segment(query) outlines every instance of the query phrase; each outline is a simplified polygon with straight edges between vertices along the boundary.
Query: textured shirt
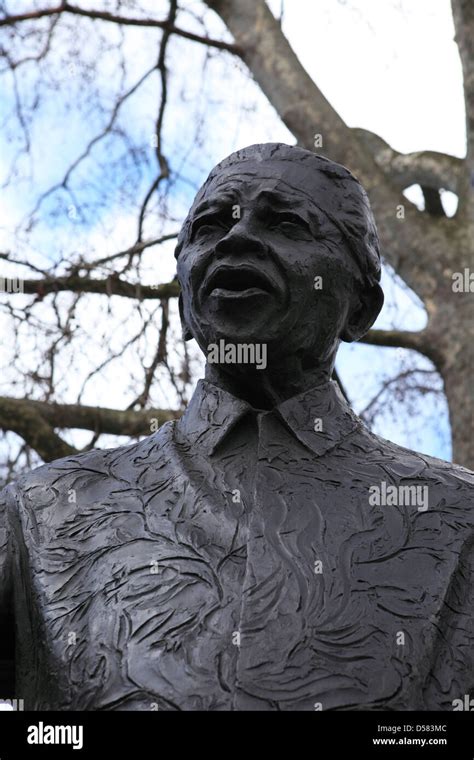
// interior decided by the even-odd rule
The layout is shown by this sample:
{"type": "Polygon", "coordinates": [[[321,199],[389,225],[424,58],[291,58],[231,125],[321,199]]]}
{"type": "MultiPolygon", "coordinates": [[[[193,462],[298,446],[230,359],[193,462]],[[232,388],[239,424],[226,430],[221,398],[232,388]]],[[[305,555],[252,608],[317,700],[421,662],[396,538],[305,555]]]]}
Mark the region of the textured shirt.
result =
{"type": "Polygon", "coordinates": [[[183,417],[134,445],[73,455],[32,471],[8,489],[4,500],[3,539],[6,546],[4,574],[13,589],[16,636],[17,694],[29,709],[290,710],[351,709],[448,710],[474,688],[474,511],[472,501],[473,472],[402,448],[371,433],[351,410],[333,383],[304,392],[269,411],[261,410],[202,379],[183,417]]]}

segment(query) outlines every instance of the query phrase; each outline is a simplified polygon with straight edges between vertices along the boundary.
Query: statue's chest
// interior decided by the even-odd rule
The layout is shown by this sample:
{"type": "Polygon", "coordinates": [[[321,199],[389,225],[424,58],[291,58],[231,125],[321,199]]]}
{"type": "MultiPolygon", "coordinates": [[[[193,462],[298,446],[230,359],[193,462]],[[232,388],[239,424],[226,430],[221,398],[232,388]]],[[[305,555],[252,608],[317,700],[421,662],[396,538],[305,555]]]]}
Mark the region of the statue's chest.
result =
{"type": "Polygon", "coordinates": [[[434,586],[433,579],[440,579],[439,560],[404,542],[403,534],[387,536],[384,522],[369,513],[356,519],[357,509],[328,512],[327,505],[309,489],[297,498],[276,488],[270,500],[253,504],[250,512],[243,511],[239,501],[233,509],[196,492],[155,510],[152,502],[143,514],[105,514],[95,525],[94,543],[88,552],[85,522],[76,520],[74,552],[63,551],[61,562],[55,542],[41,546],[42,593],[36,598],[47,626],[49,655],[67,688],[72,707],[110,709],[300,709],[307,710],[395,704],[402,692],[405,708],[419,704],[421,684],[428,669],[442,589],[434,586]]]}

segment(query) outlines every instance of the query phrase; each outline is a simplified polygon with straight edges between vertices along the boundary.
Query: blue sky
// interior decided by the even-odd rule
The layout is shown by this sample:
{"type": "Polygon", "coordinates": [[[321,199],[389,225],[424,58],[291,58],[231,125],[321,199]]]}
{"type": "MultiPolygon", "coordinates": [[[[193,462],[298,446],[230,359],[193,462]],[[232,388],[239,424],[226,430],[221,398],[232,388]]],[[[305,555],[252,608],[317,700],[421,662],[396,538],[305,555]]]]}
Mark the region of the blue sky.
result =
{"type": "MultiPolygon", "coordinates": [[[[59,190],[41,206],[34,230],[18,232],[14,227],[34,206],[40,192],[61,181],[66,170],[107,122],[116,93],[129,87],[156,61],[160,30],[126,29],[123,40],[127,69],[123,76],[116,46],[120,40],[115,25],[100,25],[102,40],[93,21],[75,18],[57,38],[53,52],[53,68],[39,72],[31,65],[20,70],[18,84],[23,98],[36,106],[32,124],[30,157],[18,160],[19,177],[6,188],[0,233],[2,246],[27,256],[36,263],[54,262],[73,249],[88,255],[112,253],[135,242],[137,202],[143,197],[156,171],[152,139],[160,89],[156,71],[124,106],[117,121],[115,135],[97,144],[72,177],[73,197],[59,190]],[[72,203],[79,208],[75,220],[68,211],[72,203]]],[[[284,4],[283,29],[305,67],[347,123],[374,131],[400,151],[437,150],[463,156],[465,140],[461,74],[448,0],[410,2],[406,0],[338,0],[293,0],[284,4]]],[[[164,148],[173,173],[167,197],[156,198],[156,211],[147,219],[145,238],[178,229],[196,189],[216,162],[236,148],[258,141],[295,142],[239,61],[229,56],[174,37],[168,50],[169,96],[163,131],[164,148]],[[166,203],[168,221],[159,213],[166,203]]],[[[418,402],[414,415],[407,404],[397,400],[394,410],[378,417],[375,431],[401,444],[443,458],[450,459],[449,426],[445,402],[428,395],[418,402]]],[[[357,411],[363,409],[384,378],[395,374],[414,358],[408,351],[343,345],[337,367],[357,411]]],[[[375,327],[416,330],[423,327],[427,318],[417,298],[399,285],[388,270],[383,273],[387,303],[375,327]]],[[[123,408],[130,399],[127,384],[105,373],[86,394],[84,401],[123,408]]],[[[175,272],[172,243],[144,257],[143,282],[166,282],[175,272]]],[[[82,314],[84,354],[100,363],[107,331],[98,340],[93,328],[100,312],[96,297],[88,297],[86,313],[82,314]]],[[[203,13],[210,36],[230,38],[219,20],[198,2],[186,2],[178,23],[185,28],[203,32],[191,13],[203,13]]],[[[24,138],[16,124],[2,130],[0,169],[5,180],[12,157],[24,138]]],[[[130,304],[116,303],[110,323],[116,333],[122,322],[131,328],[130,304]]],[[[80,382],[79,376],[59,385],[59,400],[74,401],[80,382]]],[[[3,78],[2,112],[8,112],[14,101],[13,80],[7,73],[3,78]]],[[[154,397],[157,405],[173,398],[173,392],[163,384],[154,397]]],[[[165,18],[167,4],[147,2],[156,17],[165,18]]],[[[10,3],[10,11],[36,7],[37,2],[10,3]]],[[[416,187],[407,194],[415,203],[421,200],[416,187]]],[[[446,194],[446,208],[452,213],[456,202],[446,194]]],[[[425,358],[415,357],[419,368],[430,367],[425,358]]],[[[9,364],[8,346],[1,363],[9,364]]],[[[278,12],[281,2],[269,3],[278,12]]],[[[72,360],[65,352],[65,367],[72,360]]]]}

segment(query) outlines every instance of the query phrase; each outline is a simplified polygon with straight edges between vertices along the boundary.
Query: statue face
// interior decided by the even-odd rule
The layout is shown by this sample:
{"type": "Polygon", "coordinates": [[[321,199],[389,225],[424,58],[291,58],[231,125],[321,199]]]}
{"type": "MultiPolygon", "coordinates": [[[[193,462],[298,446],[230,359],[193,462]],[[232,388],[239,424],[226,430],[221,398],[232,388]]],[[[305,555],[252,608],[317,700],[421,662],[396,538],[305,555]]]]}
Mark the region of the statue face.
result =
{"type": "Polygon", "coordinates": [[[246,163],[231,167],[213,180],[204,198],[193,210],[189,237],[178,256],[178,276],[182,290],[182,314],[184,322],[203,350],[222,339],[234,343],[267,343],[269,363],[298,352],[307,362],[319,363],[333,353],[345,324],[350,306],[361,278],[360,272],[340,231],[310,200],[315,197],[314,174],[310,194],[307,185],[307,170],[300,169],[300,182],[296,187],[294,166],[289,177],[284,161],[266,162],[257,165],[246,163]]]}

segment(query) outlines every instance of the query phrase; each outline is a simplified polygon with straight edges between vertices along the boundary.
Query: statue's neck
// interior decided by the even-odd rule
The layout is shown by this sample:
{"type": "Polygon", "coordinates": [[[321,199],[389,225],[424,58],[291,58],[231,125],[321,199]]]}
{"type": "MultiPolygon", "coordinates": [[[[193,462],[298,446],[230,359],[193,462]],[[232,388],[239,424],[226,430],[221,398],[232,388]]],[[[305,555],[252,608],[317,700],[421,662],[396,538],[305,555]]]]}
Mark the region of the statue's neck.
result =
{"type": "Polygon", "coordinates": [[[320,366],[309,369],[302,369],[300,361],[286,361],[284,366],[268,368],[263,370],[245,368],[228,365],[206,364],[205,378],[210,382],[224,389],[236,397],[244,400],[257,409],[271,409],[284,401],[312,388],[320,386],[324,389],[330,379],[332,372],[332,366],[320,366]]]}

